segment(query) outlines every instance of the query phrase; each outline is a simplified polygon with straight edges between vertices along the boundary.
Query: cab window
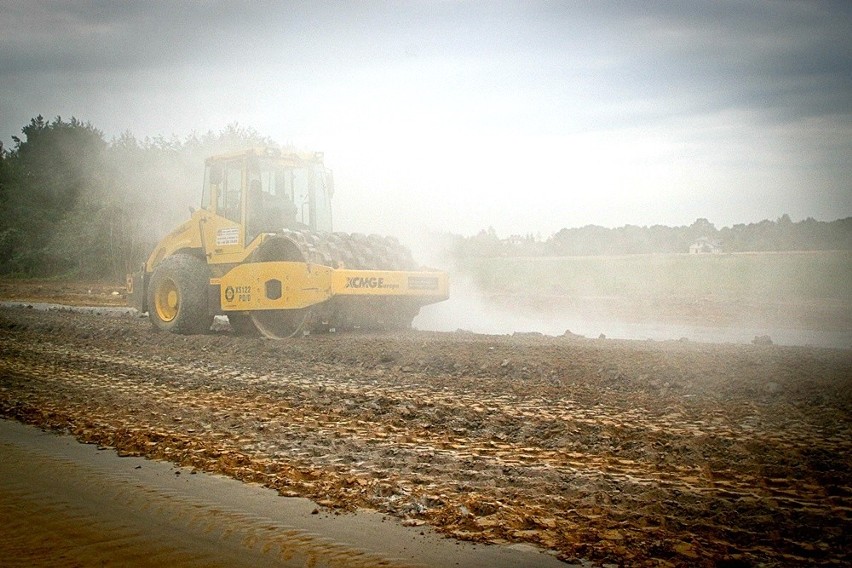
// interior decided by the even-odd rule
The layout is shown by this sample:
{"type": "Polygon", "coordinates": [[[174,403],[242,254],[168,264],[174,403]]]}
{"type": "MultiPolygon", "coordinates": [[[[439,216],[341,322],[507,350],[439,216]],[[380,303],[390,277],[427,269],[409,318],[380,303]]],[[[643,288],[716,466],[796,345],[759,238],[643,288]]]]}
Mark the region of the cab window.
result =
{"type": "Polygon", "coordinates": [[[241,205],[242,175],[242,163],[238,161],[234,161],[225,163],[222,183],[219,189],[216,207],[217,214],[225,217],[235,222],[240,222],[241,218],[241,205]]]}
{"type": "Polygon", "coordinates": [[[222,173],[221,167],[218,165],[208,165],[205,169],[201,205],[202,209],[213,209],[213,204],[212,202],[213,196],[219,189],[221,183],[222,173]]]}

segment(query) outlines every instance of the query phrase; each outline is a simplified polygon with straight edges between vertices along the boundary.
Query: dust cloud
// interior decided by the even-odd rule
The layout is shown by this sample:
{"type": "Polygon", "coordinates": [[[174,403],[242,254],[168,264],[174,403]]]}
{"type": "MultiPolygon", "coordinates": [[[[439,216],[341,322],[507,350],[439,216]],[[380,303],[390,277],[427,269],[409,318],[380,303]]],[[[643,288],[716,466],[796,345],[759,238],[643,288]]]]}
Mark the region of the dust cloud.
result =
{"type": "Polygon", "coordinates": [[[852,331],[810,330],[770,327],[751,322],[743,322],[734,326],[715,326],[653,321],[634,322],[609,318],[589,317],[556,305],[553,310],[537,309],[518,306],[510,308],[485,295],[470,278],[457,272],[450,272],[450,299],[444,302],[423,307],[412,325],[420,330],[498,335],[531,333],[574,339],[613,339],[667,341],[691,341],[711,343],[754,343],[756,338],[768,336],[776,344],[852,349],[852,331]]]}
{"type": "Polygon", "coordinates": [[[478,288],[471,278],[459,272],[450,272],[451,287],[449,300],[441,303],[424,307],[414,324],[418,329],[438,331],[463,331],[486,334],[504,334],[518,332],[538,332],[550,335],[561,335],[568,329],[575,333],[590,334],[595,330],[588,322],[583,322],[554,314],[538,314],[517,309],[508,309],[491,302],[478,288]]]}
{"type": "Polygon", "coordinates": [[[842,348],[852,348],[852,330],[849,325],[850,304],[838,296],[845,289],[828,283],[839,259],[829,256],[770,255],[768,261],[780,266],[807,261],[812,270],[809,290],[803,290],[794,275],[769,270],[759,264],[767,255],[719,255],[715,258],[694,258],[689,255],[637,255],[564,259],[490,259],[493,272],[474,266],[474,259],[463,262],[451,257],[449,238],[432,235],[419,238],[412,249],[418,261],[450,272],[450,296],[447,301],[423,307],[412,325],[419,330],[501,335],[532,333],[575,339],[612,339],[749,344],[768,336],[774,344],[842,348]],[[713,269],[713,282],[706,283],[708,262],[713,269]],[[577,269],[568,279],[565,270],[577,269]],[[733,266],[724,271],[718,266],[733,266]]]}

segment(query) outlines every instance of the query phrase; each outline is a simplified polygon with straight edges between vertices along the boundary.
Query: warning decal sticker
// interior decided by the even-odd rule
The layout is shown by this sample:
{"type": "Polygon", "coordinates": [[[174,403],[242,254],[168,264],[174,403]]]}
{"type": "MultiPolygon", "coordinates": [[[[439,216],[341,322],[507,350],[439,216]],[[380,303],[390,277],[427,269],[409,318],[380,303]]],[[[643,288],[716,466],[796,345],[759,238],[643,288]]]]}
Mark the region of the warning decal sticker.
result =
{"type": "Polygon", "coordinates": [[[230,227],[226,228],[218,229],[216,233],[216,245],[219,246],[235,245],[239,244],[239,227],[230,227]]]}

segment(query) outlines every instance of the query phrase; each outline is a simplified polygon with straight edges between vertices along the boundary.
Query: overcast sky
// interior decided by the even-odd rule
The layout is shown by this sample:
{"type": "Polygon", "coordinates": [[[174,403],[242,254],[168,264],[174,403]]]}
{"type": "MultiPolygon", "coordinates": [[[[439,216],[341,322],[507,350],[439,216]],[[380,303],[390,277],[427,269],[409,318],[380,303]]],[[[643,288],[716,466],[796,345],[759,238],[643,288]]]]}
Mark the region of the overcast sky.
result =
{"type": "Polygon", "coordinates": [[[788,215],[830,220],[852,215],[852,2],[687,2],[470,2],[448,1],[372,2],[59,2],[0,0],[0,138],[8,148],[22,127],[38,114],[90,121],[110,138],[128,130],[139,138],[217,131],[235,121],[281,142],[323,152],[336,177],[336,229],[384,232],[407,236],[423,229],[471,234],[492,225],[500,235],[532,233],[546,237],[561,228],[587,225],[683,225],[705,216],[719,227],[788,215]]]}

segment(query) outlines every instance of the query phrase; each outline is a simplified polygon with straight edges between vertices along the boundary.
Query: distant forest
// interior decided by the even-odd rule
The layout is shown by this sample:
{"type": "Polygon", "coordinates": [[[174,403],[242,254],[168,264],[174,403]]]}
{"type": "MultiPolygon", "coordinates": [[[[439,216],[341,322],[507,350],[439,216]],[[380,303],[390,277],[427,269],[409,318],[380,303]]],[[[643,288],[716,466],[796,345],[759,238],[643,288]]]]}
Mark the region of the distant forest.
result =
{"type": "MultiPolygon", "coordinates": [[[[40,115],[22,128],[22,137],[13,137],[13,149],[0,147],[0,275],[28,277],[79,277],[120,281],[143,261],[159,238],[187,218],[189,206],[199,206],[203,160],[210,155],[252,146],[276,145],[271,139],[233,123],[218,133],[138,140],[130,132],[108,141],[100,130],[75,118],[46,120],[40,115]]],[[[852,217],[827,223],[809,219],[794,223],[786,214],[781,219],[719,229],[704,218],[687,227],[625,227],[609,229],[592,225],[580,228],[564,229],[544,240],[530,235],[499,238],[492,228],[470,237],[451,235],[451,252],[457,256],[560,256],[687,252],[691,243],[702,237],[720,245],[723,252],[805,250],[852,250],[852,217]]]]}
{"type": "Polygon", "coordinates": [[[210,155],[253,146],[275,145],[272,141],[254,131],[234,124],[217,133],[210,132],[181,139],[175,137],[138,140],[129,132],[107,142],[102,132],[89,123],[58,117],[50,122],[39,115],[23,127],[21,137],[13,137],[14,147],[6,150],[0,143],[0,274],[27,277],[76,277],[121,281],[146,258],[159,238],[188,218],[188,207],[200,205],[204,159],[210,155]]]}
{"type": "Polygon", "coordinates": [[[809,218],[795,223],[785,214],[774,221],[768,220],[718,229],[707,219],[701,217],[689,226],[671,227],[659,225],[641,226],[628,225],[617,228],[609,228],[593,225],[578,228],[564,229],[545,239],[529,234],[500,238],[491,227],[471,237],[451,235],[453,256],[463,258],[467,257],[576,256],[669,253],[688,253],[693,245],[702,243],[717,252],[727,252],[852,250],[852,216],[826,223],[809,218]]]}

